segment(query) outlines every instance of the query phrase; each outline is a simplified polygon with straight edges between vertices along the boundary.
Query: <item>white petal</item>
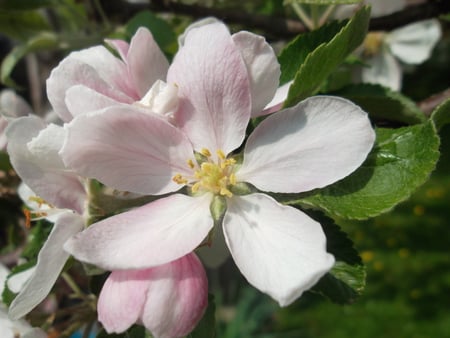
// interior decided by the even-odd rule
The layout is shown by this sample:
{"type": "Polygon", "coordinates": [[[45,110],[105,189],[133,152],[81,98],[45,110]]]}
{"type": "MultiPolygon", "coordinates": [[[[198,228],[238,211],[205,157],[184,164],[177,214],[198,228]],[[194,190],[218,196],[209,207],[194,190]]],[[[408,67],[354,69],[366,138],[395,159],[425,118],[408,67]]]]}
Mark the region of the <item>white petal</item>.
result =
{"type": "Polygon", "coordinates": [[[395,30],[386,36],[386,43],[389,45],[391,52],[403,62],[410,64],[419,64],[425,61],[430,57],[432,50],[440,39],[442,34],[440,23],[437,19],[432,19],[411,24],[395,30]]]}
{"type": "Polygon", "coordinates": [[[66,90],[66,95],[65,102],[73,117],[82,114],[102,109],[107,107],[119,105],[124,104],[110,97],[88,87],[83,85],[75,85],[66,90]]]}
{"type": "Polygon", "coordinates": [[[35,272],[36,268],[34,265],[33,267],[13,275],[8,279],[7,284],[8,288],[14,293],[19,293],[23,288],[25,284],[35,272]]]}
{"type": "Polygon", "coordinates": [[[186,133],[195,150],[199,151],[204,148],[208,149],[215,155],[215,151],[220,149],[226,154],[239,147],[245,136],[245,131],[251,114],[251,101],[249,77],[244,61],[224,24],[214,23],[190,30],[184,45],[176,55],[168,73],[167,82],[178,86],[179,108],[176,114],[174,123],[186,133]]]}
{"type": "Polygon", "coordinates": [[[190,169],[185,162],[193,157],[193,152],[190,142],[182,132],[169,123],[159,115],[153,113],[149,114],[145,113],[137,107],[114,106],[92,114],[84,114],[77,117],[65,127],[68,133],[65,143],[61,151],[61,155],[67,167],[71,168],[84,177],[94,178],[115,189],[149,195],[163,194],[177,190],[182,187],[172,179],[176,174],[191,175],[190,169]]]}
{"type": "Polygon", "coordinates": [[[241,53],[249,74],[251,96],[252,102],[252,116],[258,116],[266,105],[272,100],[277,89],[281,72],[280,67],[275,54],[272,48],[263,37],[246,31],[242,31],[232,35],[233,41],[236,45],[241,53]]]}
{"type": "Polygon", "coordinates": [[[250,195],[233,197],[229,202],[224,219],[224,233],[233,258],[241,272],[251,284],[263,292],[268,294],[282,306],[287,306],[299,297],[305,291],[312,287],[334,264],[334,257],[326,252],[326,238],[319,224],[295,208],[281,205],[269,196],[262,194],[254,194],[250,195]]]}
{"type": "Polygon", "coordinates": [[[368,67],[363,67],[361,75],[363,83],[368,83],[379,84],[383,86],[387,87],[395,91],[399,91],[401,87],[402,73],[402,69],[399,63],[395,59],[393,55],[386,50],[382,50],[381,52],[366,60],[368,67]]]}
{"type": "Polygon", "coordinates": [[[8,139],[8,151],[12,165],[23,181],[41,198],[59,208],[68,208],[76,211],[82,214],[84,207],[84,203],[86,195],[84,188],[78,176],[66,169],[62,164],[61,160],[57,154],[57,151],[62,141],[61,128],[54,125],[47,127],[45,123],[40,119],[34,116],[29,116],[16,119],[10,123],[6,131],[8,139]]]}
{"type": "Polygon", "coordinates": [[[237,180],[251,183],[261,190],[287,193],[302,192],[326,186],[347,176],[362,164],[372,147],[375,138],[375,134],[366,113],[357,106],[347,100],[336,97],[316,96],[303,101],[295,106],[271,115],[258,125],[249,138],[245,147],[243,163],[236,175],[237,180]]]}
{"type": "Polygon", "coordinates": [[[141,269],[161,265],[181,257],[194,250],[204,239],[213,225],[213,221],[209,209],[211,197],[206,194],[199,197],[191,197],[184,195],[178,194],[162,198],[143,206],[121,214],[108,218],[93,225],[67,242],[65,248],[78,259],[98,266],[108,270],[135,269],[141,269]]]}
{"type": "Polygon", "coordinates": [[[277,111],[281,109],[282,106],[288,95],[289,90],[291,85],[294,81],[288,81],[290,82],[286,83],[278,88],[272,100],[268,103],[264,109],[259,115],[266,115],[277,111]]]}
{"type": "Polygon", "coordinates": [[[21,96],[17,95],[14,91],[9,89],[1,90],[0,97],[0,113],[6,118],[15,118],[27,115],[33,112],[31,108],[25,100],[21,96]]]}
{"type": "Polygon", "coordinates": [[[27,314],[47,296],[63,268],[69,256],[63,249],[64,243],[72,236],[82,230],[84,222],[81,216],[68,212],[58,218],[47,240],[39,253],[35,272],[12,303],[9,310],[9,315],[13,318],[17,319],[27,314]]]}

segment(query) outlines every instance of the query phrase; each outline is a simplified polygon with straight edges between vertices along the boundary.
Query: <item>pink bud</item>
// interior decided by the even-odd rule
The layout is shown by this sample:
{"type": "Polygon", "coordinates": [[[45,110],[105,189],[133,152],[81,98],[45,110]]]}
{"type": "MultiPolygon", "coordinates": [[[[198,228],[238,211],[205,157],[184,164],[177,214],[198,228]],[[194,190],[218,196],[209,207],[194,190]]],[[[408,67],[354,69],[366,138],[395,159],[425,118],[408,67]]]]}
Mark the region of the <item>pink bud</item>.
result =
{"type": "Polygon", "coordinates": [[[99,297],[98,306],[99,319],[108,333],[122,333],[135,323],[141,323],[150,331],[155,338],[170,338],[183,337],[192,331],[202,317],[207,305],[208,284],[206,275],[201,263],[195,254],[191,253],[173,262],[156,267],[143,270],[129,270],[113,271],[105,283],[99,297]]]}

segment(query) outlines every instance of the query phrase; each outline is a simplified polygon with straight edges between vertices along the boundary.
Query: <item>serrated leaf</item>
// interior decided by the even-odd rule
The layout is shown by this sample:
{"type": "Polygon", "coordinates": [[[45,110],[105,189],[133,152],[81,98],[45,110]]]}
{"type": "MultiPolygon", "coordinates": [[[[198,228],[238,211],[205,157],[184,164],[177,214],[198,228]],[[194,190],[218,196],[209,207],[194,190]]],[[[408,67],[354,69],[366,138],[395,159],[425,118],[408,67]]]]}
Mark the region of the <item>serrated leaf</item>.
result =
{"type": "Polygon", "coordinates": [[[50,26],[43,14],[37,10],[15,11],[11,11],[0,9],[0,32],[6,35],[12,39],[24,42],[36,35],[36,32],[49,30],[50,26]]]}
{"type": "Polygon", "coordinates": [[[351,85],[329,94],[340,96],[348,99],[352,101],[368,112],[372,121],[391,121],[409,125],[422,123],[426,121],[425,115],[412,100],[398,92],[393,91],[388,88],[373,84],[360,84],[356,85],[351,85]]]}
{"type": "Polygon", "coordinates": [[[439,130],[445,125],[450,123],[450,99],[449,99],[440,105],[432,112],[431,119],[435,125],[438,130],[439,130]]]}
{"type": "Polygon", "coordinates": [[[0,75],[1,82],[10,87],[18,87],[10,77],[13,70],[16,65],[20,60],[22,58],[29,53],[34,52],[40,50],[46,50],[57,47],[58,43],[57,37],[52,33],[43,32],[29,40],[23,44],[18,45],[6,56],[1,64],[0,75]]]}
{"type": "Polygon", "coordinates": [[[312,291],[317,292],[325,296],[335,303],[344,304],[352,303],[362,292],[365,286],[365,268],[359,255],[355,248],[353,243],[348,237],[332,219],[325,216],[321,213],[317,211],[307,210],[306,213],[321,224],[327,239],[327,251],[334,255],[336,262],[332,270],[328,273],[313,287],[312,291]]]}
{"type": "Polygon", "coordinates": [[[286,48],[280,56],[279,60],[282,68],[281,84],[290,80],[294,65],[299,64],[295,74],[294,81],[290,88],[284,107],[293,106],[301,100],[318,92],[322,84],[327,78],[346,58],[351,52],[363,42],[368,28],[368,24],[370,17],[370,10],[367,6],[362,8],[349,20],[342,23],[333,23],[311,33],[309,37],[305,36],[301,36],[286,48]],[[294,60],[300,58],[296,61],[287,61],[290,59],[294,60]],[[303,46],[304,41],[308,43],[303,46]]]}
{"type": "Polygon", "coordinates": [[[215,314],[216,308],[213,294],[208,294],[208,306],[206,310],[204,315],[196,327],[186,338],[213,338],[216,336],[215,331],[215,314]]]}
{"type": "Polygon", "coordinates": [[[432,121],[423,124],[395,129],[377,129],[377,140],[375,145],[364,164],[352,174],[339,182],[319,190],[313,192],[307,197],[287,203],[291,204],[306,205],[322,209],[331,216],[352,219],[366,219],[391,210],[394,206],[408,198],[416,189],[426,181],[433,170],[439,157],[439,145],[440,141],[432,121]]]}

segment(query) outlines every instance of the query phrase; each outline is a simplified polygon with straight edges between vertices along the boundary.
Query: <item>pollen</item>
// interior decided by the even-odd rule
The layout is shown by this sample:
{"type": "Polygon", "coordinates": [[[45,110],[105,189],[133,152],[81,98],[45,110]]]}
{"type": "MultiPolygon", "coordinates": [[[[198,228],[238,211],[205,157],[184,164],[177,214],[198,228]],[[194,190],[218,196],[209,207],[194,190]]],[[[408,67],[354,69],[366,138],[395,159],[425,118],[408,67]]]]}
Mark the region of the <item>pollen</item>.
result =
{"type": "Polygon", "coordinates": [[[216,195],[228,197],[232,197],[233,194],[230,189],[230,187],[236,184],[236,177],[233,171],[236,160],[232,158],[227,158],[224,152],[221,150],[216,150],[217,158],[215,161],[209,149],[204,148],[199,151],[206,159],[202,162],[197,163],[190,159],[186,161],[188,166],[193,171],[191,176],[184,176],[180,174],[176,174],[172,179],[175,183],[186,185],[191,188],[192,193],[210,192],[216,195]]]}

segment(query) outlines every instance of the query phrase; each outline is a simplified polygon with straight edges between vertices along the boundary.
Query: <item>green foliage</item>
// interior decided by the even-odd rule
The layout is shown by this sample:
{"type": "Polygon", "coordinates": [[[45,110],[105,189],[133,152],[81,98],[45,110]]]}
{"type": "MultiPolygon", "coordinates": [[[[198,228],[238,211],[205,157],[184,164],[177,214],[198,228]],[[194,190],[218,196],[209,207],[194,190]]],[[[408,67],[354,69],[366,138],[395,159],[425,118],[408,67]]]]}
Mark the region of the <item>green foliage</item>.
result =
{"type": "Polygon", "coordinates": [[[308,211],[309,214],[321,224],[326,235],[327,239],[327,251],[334,255],[336,261],[332,270],[328,273],[314,286],[312,290],[325,296],[335,303],[344,304],[352,303],[363,292],[365,285],[365,268],[357,252],[354,248],[353,243],[332,219],[328,218],[317,212],[308,211]]]}
{"type": "Polygon", "coordinates": [[[36,35],[37,32],[48,31],[50,27],[44,15],[39,10],[15,11],[8,11],[0,8],[0,33],[2,33],[14,40],[25,42],[32,37],[36,35]]]}
{"type": "Polygon", "coordinates": [[[0,0],[0,8],[2,8],[8,10],[28,10],[40,8],[45,7],[49,7],[56,4],[58,0],[0,0]]]}
{"type": "Polygon", "coordinates": [[[288,96],[284,104],[285,107],[292,106],[309,96],[313,95],[318,92],[322,84],[333,71],[342,63],[351,52],[363,42],[366,34],[370,17],[370,9],[367,7],[363,7],[350,20],[339,23],[332,23],[321,28],[306,35],[301,35],[286,47],[280,55],[279,60],[282,72],[280,83],[284,84],[293,78],[294,81],[290,88],[288,96]]]}
{"type": "Polygon", "coordinates": [[[361,0],[288,0],[284,2],[287,3],[291,3],[293,2],[301,4],[321,5],[328,5],[347,4],[352,4],[361,2],[361,0]]]}
{"type": "Polygon", "coordinates": [[[435,125],[438,130],[441,130],[442,127],[450,123],[450,99],[447,99],[447,100],[435,109],[432,114],[431,118],[435,125]]]}
{"type": "Polygon", "coordinates": [[[203,317],[197,325],[195,329],[186,337],[188,338],[213,338],[216,336],[215,319],[216,306],[215,305],[214,297],[211,293],[208,296],[208,306],[203,317]]]}
{"type": "Polygon", "coordinates": [[[393,91],[388,88],[372,84],[360,84],[356,85],[350,85],[330,94],[343,97],[349,99],[368,112],[372,121],[395,122],[408,125],[422,123],[426,120],[425,115],[412,100],[398,92],[393,91]]]}
{"type": "Polygon", "coordinates": [[[162,50],[167,53],[171,54],[175,53],[177,46],[177,41],[176,36],[171,26],[164,20],[149,11],[142,11],[135,16],[127,23],[126,28],[127,38],[130,39],[134,34],[139,27],[145,27],[149,29],[152,33],[156,41],[162,50]]]}
{"type": "Polygon", "coordinates": [[[430,122],[423,124],[396,129],[377,129],[377,141],[372,151],[363,165],[352,174],[344,179],[323,189],[312,192],[310,196],[290,203],[293,204],[304,204],[322,209],[332,216],[350,219],[366,219],[390,210],[397,204],[405,200],[421,185],[427,180],[439,157],[439,140],[434,125],[430,122]]]}
{"type": "Polygon", "coordinates": [[[0,76],[1,82],[11,87],[18,87],[11,78],[11,74],[14,68],[19,61],[26,55],[32,52],[43,50],[47,50],[52,49],[57,47],[58,41],[56,35],[52,33],[43,32],[40,34],[36,35],[28,40],[22,44],[17,45],[4,59],[1,65],[0,72],[0,76]]]}

